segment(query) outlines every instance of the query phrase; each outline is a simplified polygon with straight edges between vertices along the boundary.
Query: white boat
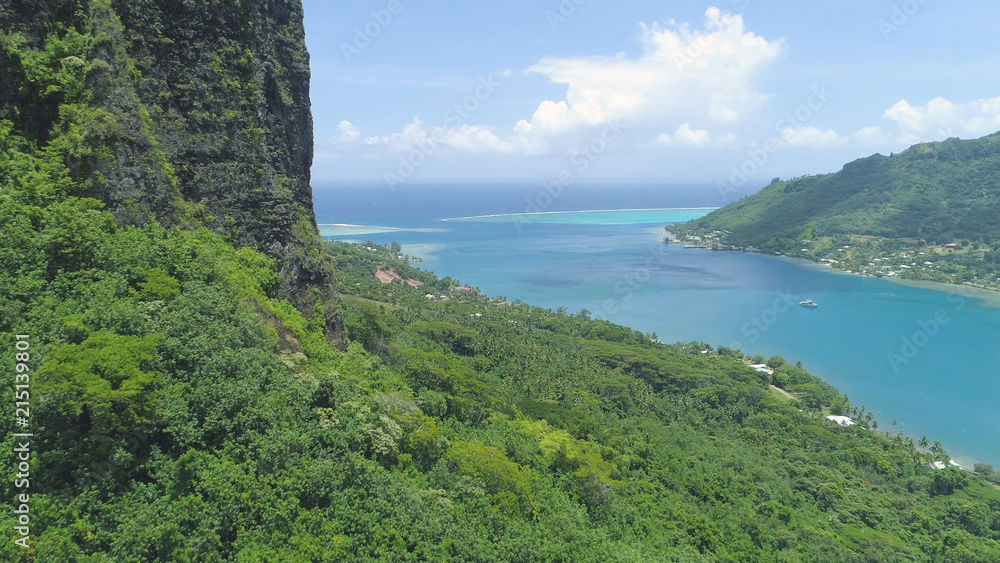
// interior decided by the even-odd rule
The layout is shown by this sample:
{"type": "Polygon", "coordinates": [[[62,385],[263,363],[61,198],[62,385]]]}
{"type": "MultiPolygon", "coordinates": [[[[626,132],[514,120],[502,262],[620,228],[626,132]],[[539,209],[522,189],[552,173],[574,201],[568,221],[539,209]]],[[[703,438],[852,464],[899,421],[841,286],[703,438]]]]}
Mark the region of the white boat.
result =
{"type": "Polygon", "coordinates": [[[800,301],[799,305],[805,307],[811,308],[815,308],[819,306],[816,303],[810,299],[807,299],[803,301],[800,301]]]}

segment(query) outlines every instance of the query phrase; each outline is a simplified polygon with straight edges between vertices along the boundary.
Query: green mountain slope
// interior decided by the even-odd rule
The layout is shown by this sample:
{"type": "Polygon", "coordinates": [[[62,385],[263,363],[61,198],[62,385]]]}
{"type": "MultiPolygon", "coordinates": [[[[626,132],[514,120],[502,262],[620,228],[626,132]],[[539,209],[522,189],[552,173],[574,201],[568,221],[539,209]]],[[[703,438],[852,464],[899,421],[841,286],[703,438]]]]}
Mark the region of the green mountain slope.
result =
{"type": "Polygon", "coordinates": [[[838,173],[773,182],[758,193],[728,205],[697,220],[669,229],[683,240],[709,240],[713,243],[739,248],[752,247],[765,252],[779,253],[825,261],[842,269],[874,275],[966,283],[1000,289],[1000,198],[1000,133],[974,140],[954,140],[916,145],[903,152],[889,157],[876,155],[849,163],[838,173]]]}
{"type": "MultiPolygon", "coordinates": [[[[145,225],[152,216],[165,226],[206,227],[240,246],[254,247],[279,260],[279,292],[306,312],[318,305],[332,312],[331,274],[319,248],[309,183],[313,144],[308,82],[309,71],[300,3],[266,0],[191,2],[166,2],[150,0],[55,0],[43,3],[15,1],[0,4],[0,129],[65,165],[64,176],[55,180],[64,194],[101,200],[118,226],[145,225]]],[[[338,339],[339,320],[329,314],[330,339],[338,339]]],[[[3,174],[25,174],[29,172],[11,164],[3,174]]]]}
{"type": "MultiPolygon", "coordinates": [[[[8,541],[0,549],[4,561],[842,561],[996,561],[1000,553],[1000,491],[983,476],[923,467],[931,458],[948,459],[937,445],[925,454],[889,426],[796,366],[772,357],[773,375],[754,371],[736,351],[695,343],[664,345],[623,327],[488,298],[394,260],[388,248],[329,244],[341,286],[350,346],[342,353],[324,340],[321,325],[274,296],[278,272],[274,261],[255,251],[235,249],[212,232],[158,227],[116,229],[109,212],[16,206],[17,193],[1,199],[4,268],[25,265],[16,286],[2,285],[2,333],[28,335],[31,402],[30,490],[20,489],[11,463],[0,483],[0,525],[15,531],[15,495],[30,492],[30,550],[8,541]],[[86,253],[70,264],[50,241],[62,240],[64,221],[84,228],[86,253]],[[863,424],[845,429],[825,419],[824,406],[852,415],[863,424]],[[37,229],[10,210],[55,218],[37,229]],[[396,273],[401,280],[385,285],[374,277],[377,270],[396,273]],[[794,399],[775,392],[770,385],[782,386],[794,399]]],[[[21,443],[9,425],[2,446],[12,452],[21,443]]],[[[15,366],[15,346],[7,346],[0,361],[15,366]]],[[[5,386],[2,401],[13,405],[13,386],[5,386]]]]}
{"type": "Polygon", "coordinates": [[[799,240],[831,235],[866,235],[889,238],[908,238],[943,244],[965,239],[992,245],[1000,240],[1000,180],[1000,133],[975,140],[950,139],[943,142],[920,144],[890,157],[876,155],[847,164],[839,173],[774,182],[759,193],[729,205],[691,223],[700,228],[730,230],[735,238],[753,245],[765,244],[774,239],[799,240]]]}
{"type": "MultiPolygon", "coordinates": [[[[113,88],[133,104],[135,92],[153,92],[156,70],[133,72],[158,29],[173,42],[158,64],[206,65],[175,71],[203,77],[206,87],[176,119],[198,119],[247,57],[188,59],[205,47],[175,41],[185,30],[218,31],[210,42],[248,28],[215,26],[245,20],[265,29],[296,19],[299,2],[120,2],[62,0],[42,5],[18,1],[0,6],[4,55],[0,59],[3,112],[0,117],[0,365],[7,377],[0,391],[4,415],[0,485],[0,525],[7,533],[0,560],[13,562],[646,561],[906,561],[994,563],[1000,559],[1000,493],[993,468],[932,470],[925,463],[948,456],[937,443],[924,451],[800,367],[773,357],[773,375],[752,370],[738,351],[695,343],[664,345],[627,328],[489,297],[398,261],[398,249],[318,243],[316,228],[298,219],[290,235],[263,215],[243,226],[221,227],[200,209],[249,214],[274,185],[232,183],[217,201],[196,198],[175,163],[183,163],[191,177],[259,170],[261,152],[205,152],[185,161],[157,131],[173,130],[152,117],[151,135],[132,136],[127,125],[150,121],[104,103],[85,69],[125,72],[135,89],[113,88]],[[109,191],[139,188],[102,173],[119,169],[143,177],[153,217],[125,215],[109,191]],[[182,194],[159,207],[158,184],[173,168],[182,194]],[[331,311],[342,309],[349,345],[331,337],[331,311]],[[829,411],[851,414],[860,424],[843,428],[824,418],[829,411]],[[152,16],[150,34],[125,42],[141,25],[128,22],[152,16]],[[101,59],[102,48],[118,52],[111,60],[101,59]]],[[[243,87],[250,99],[282,92],[257,71],[243,87]]],[[[253,134],[257,149],[286,142],[270,125],[253,134]]],[[[299,192],[278,190],[276,198],[304,203],[299,192]]],[[[306,91],[299,72],[295,91],[306,91]]]]}

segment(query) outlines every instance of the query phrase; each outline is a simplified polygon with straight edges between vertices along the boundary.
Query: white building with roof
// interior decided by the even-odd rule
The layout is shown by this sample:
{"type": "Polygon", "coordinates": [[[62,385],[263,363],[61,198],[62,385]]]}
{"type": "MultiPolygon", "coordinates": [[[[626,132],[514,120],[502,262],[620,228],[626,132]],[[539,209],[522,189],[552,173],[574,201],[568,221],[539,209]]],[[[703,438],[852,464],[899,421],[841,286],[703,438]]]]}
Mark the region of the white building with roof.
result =
{"type": "Polygon", "coordinates": [[[836,423],[841,426],[845,427],[854,425],[856,423],[850,417],[844,416],[831,415],[826,417],[827,419],[832,421],[836,423]]]}

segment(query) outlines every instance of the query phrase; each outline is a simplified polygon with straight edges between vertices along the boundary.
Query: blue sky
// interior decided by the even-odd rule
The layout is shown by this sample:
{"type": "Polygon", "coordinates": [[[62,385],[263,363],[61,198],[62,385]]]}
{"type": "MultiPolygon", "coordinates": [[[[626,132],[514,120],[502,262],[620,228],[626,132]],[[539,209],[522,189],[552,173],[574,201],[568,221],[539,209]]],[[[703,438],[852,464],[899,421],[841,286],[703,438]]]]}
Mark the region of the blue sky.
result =
{"type": "Polygon", "coordinates": [[[878,152],[897,152],[914,143],[954,137],[973,138],[1000,131],[1000,3],[958,0],[844,0],[836,2],[721,0],[712,3],[692,2],[571,0],[483,2],[352,1],[304,0],[305,22],[312,69],[312,97],[316,142],[313,183],[380,182],[396,186],[439,181],[566,181],[715,182],[741,192],[764,185],[772,178],[836,171],[846,162],[878,152]]]}

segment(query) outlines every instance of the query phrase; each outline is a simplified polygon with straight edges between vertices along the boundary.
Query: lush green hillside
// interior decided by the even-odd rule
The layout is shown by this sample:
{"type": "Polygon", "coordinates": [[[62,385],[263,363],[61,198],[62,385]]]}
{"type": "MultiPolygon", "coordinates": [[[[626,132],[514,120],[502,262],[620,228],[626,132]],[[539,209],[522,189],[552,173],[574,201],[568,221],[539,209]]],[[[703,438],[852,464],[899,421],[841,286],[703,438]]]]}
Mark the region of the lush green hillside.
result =
{"type": "Polygon", "coordinates": [[[944,142],[921,144],[889,157],[876,155],[847,164],[840,173],[775,181],[756,194],[726,206],[702,218],[670,230],[685,240],[707,240],[714,244],[786,254],[825,261],[840,268],[871,275],[970,283],[1000,289],[1000,198],[1000,133],[975,140],[950,139],[944,142]]]}
{"type": "MultiPolygon", "coordinates": [[[[695,343],[664,345],[627,328],[491,298],[398,261],[398,249],[318,243],[316,228],[300,212],[271,224],[263,212],[239,226],[224,219],[257,213],[262,200],[302,212],[302,182],[276,182],[286,155],[269,152],[269,145],[298,146],[275,121],[286,110],[301,116],[302,79],[285,85],[270,41],[296,44],[298,2],[257,1],[168,3],[60,0],[42,5],[16,1],[0,6],[0,92],[0,329],[5,458],[0,469],[0,525],[7,533],[0,560],[49,562],[608,561],[995,562],[1000,560],[1000,495],[992,468],[931,470],[923,464],[948,457],[936,444],[928,454],[798,366],[772,357],[773,375],[750,369],[738,351],[695,343]],[[164,76],[193,76],[210,87],[163,92],[165,104],[192,103],[182,111],[140,109],[164,76]],[[844,428],[825,419],[827,412],[848,412],[862,424],[844,428]],[[265,105],[244,124],[235,109],[255,100],[265,105]],[[204,143],[181,150],[199,122],[206,128],[204,143]],[[259,48],[211,53],[217,42],[238,46],[243,40],[259,48]],[[151,190],[130,203],[115,197],[141,185],[151,190]],[[218,31],[188,45],[171,35],[218,31]],[[350,343],[340,342],[336,311],[341,307],[350,343]],[[153,69],[157,65],[206,64],[207,68],[153,69]]],[[[302,179],[306,163],[292,157],[287,173],[302,179]]]]}
{"type": "MultiPolygon", "coordinates": [[[[321,317],[306,318],[276,296],[277,271],[273,260],[253,250],[237,250],[205,229],[115,228],[110,214],[82,199],[32,206],[23,192],[5,187],[0,201],[3,272],[18,271],[17,279],[2,285],[2,333],[30,335],[33,450],[30,465],[31,550],[6,542],[0,550],[4,561],[728,561],[996,561],[1000,554],[1000,491],[983,479],[957,470],[931,471],[922,464],[945,453],[921,454],[902,436],[878,433],[873,415],[849,407],[836,392],[795,366],[773,357],[774,376],[749,369],[735,351],[694,343],[666,346],[626,328],[485,297],[392,260],[389,249],[333,245],[351,345],[342,353],[323,339],[321,317]],[[824,419],[826,403],[855,415],[867,425],[844,429],[824,419]],[[388,285],[374,279],[379,268],[403,278],[388,285]],[[793,401],[771,390],[772,382],[799,397],[793,401]]],[[[6,506],[0,521],[8,531],[14,527],[15,467],[7,462],[0,488],[6,506]]],[[[16,364],[12,343],[0,357],[5,366],[16,364]]],[[[19,442],[5,432],[4,448],[11,452],[19,442]]],[[[7,385],[2,401],[13,404],[13,388],[7,385]]]]}
{"type": "MultiPolygon", "coordinates": [[[[280,293],[306,312],[318,304],[333,313],[330,269],[323,261],[315,225],[309,181],[313,147],[309,92],[309,70],[300,2],[277,0],[228,0],[165,2],[158,0],[53,0],[42,3],[18,1],[0,3],[0,131],[6,140],[0,151],[31,146],[66,167],[61,177],[52,178],[67,195],[101,200],[119,227],[146,224],[152,216],[163,226],[206,227],[240,246],[251,246],[278,260],[280,293]]],[[[329,338],[340,338],[336,315],[328,314],[329,338]]],[[[3,174],[30,174],[13,159],[3,174]]]]}
{"type": "Polygon", "coordinates": [[[906,238],[942,244],[964,239],[992,245],[1000,239],[1000,159],[1000,133],[975,140],[950,139],[944,142],[921,144],[889,157],[876,155],[847,164],[836,174],[809,176],[788,181],[775,181],[760,192],[692,222],[696,227],[731,231],[735,238],[752,245],[762,245],[776,238],[796,241],[830,235],[868,235],[887,238],[906,238]]]}

